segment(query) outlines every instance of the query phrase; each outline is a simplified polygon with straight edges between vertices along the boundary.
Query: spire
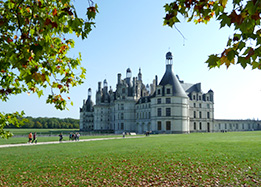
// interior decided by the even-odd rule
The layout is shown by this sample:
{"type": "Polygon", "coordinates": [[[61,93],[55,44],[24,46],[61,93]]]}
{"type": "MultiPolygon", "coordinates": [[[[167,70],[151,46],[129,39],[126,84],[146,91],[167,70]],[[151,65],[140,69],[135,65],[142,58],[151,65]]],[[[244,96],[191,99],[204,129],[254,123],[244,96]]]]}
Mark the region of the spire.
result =
{"type": "Polygon", "coordinates": [[[88,91],[88,98],[90,98],[92,94],[91,88],[89,88],[88,91]]]}
{"type": "Polygon", "coordinates": [[[142,78],[141,67],[140,69],[139,67],[138,80],[140,80],[141,82],[142,78]]]}
{"type": "Polygon", "coordinates": [[[93,103],[91,99],[91,88],[89,88],[88,91],[88,98],[86,102],[86,106],[85,110],[88,112],[92,112],[93,110],[93,103]]]}
{"type": "Polygon", "coordinates": [[[183,97],[187,97],[187,96],[179,81],[175,75],[174,74],[172,68],[172,53],[170,52],[169,51],[166,55],[166,70],[164,75],[159,84],[160,85],[164,86],[167,85],[172,85],[172,95],[175,96],[183,97]]]}

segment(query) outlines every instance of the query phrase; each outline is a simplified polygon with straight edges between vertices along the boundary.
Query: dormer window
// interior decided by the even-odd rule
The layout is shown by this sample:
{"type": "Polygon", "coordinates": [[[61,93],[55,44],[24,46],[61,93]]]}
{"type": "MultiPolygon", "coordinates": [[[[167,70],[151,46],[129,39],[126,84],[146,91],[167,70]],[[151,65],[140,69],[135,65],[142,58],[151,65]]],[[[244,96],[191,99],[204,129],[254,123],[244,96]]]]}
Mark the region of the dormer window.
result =
{"type": "Polygon", "coordinates": [[[166,92],[167,94],[171,94],[171,89],[169,88],[167,88],[166,92]]]}
{"type": "Polygon", "coordinates": [[[161,94],[161,90],[159,89],[158,88],[158,93],[156,94],[160,95],[161,94]]]}

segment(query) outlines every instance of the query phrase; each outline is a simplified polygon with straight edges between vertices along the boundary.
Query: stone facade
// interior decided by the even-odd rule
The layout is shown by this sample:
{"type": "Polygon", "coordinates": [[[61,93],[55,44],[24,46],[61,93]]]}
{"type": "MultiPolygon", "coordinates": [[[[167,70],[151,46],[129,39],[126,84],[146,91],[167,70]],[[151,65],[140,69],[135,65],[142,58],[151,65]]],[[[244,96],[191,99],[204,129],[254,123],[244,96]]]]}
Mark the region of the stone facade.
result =
{"type": "Polygon", "coordinates": [[[126,71],[126,78],[122,79],[122,75],[118,73],[116,88],[114,92],[111,87],[108,90],[108,84],[106,80],[102,83],[98,81],[98,89],[96,93],[96,104],[94,105],[91,99],[91,88],[88,89],[88,97],[87,101],[84,100],[83,105],[80,109],[80,130],[85,131],[104,131],[116,133],[129,132],[143,133],[147,131],[154,133],[179,133],[202,132],[217,132],[232,131],[257,130],[261,130],[261,122],[250,120],[214,120],[214,93],[211,89],[205,94],[201,89],[201,83],[194,84],[186,83],[173,73],[172,64],[173,64],[171,51],[166,54],[166,71],[158,85],[157,75],[150,85],[143,83],[141,70],[140,68],[137,77],[133,77],[129,67],[126,71]]]}

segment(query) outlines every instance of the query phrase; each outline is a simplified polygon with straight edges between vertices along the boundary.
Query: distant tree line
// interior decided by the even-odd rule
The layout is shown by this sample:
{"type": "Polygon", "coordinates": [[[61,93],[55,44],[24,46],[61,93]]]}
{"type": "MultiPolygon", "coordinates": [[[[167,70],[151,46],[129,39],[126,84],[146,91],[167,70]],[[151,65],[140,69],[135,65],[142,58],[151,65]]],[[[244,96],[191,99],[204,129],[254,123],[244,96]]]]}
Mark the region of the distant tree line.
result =
{"type": "MultiPolygon", "coordinates": [[[[36,118],[30,117],[25,117],[26,120],[27,118],[27,122],[25,122],[23,126],[19,127],[22,128],[41,128],[48,129],[46,128],[53,129],[79,129],[79,121],[78,119],[66,118],[62,119],[58,118],[52,118],[40,117],[36,118]]],[[[5,128],[17,128],[13,125],[9,125],[5,128]]]]}

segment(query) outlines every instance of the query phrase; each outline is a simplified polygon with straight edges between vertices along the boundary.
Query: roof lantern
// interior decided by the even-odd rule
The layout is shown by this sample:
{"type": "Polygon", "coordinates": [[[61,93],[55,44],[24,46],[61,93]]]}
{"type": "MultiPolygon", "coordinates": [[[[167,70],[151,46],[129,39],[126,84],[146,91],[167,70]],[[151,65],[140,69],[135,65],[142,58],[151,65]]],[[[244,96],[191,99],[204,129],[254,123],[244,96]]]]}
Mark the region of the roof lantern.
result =
{"type": "Polygon", "coordinates": [[[173,56],[171,52],[167,52],[166,55],[166,64],[172,64],[173,56]]]}
{"type": "Polygon", "coordinates": [[[89,88],[88,91],[88,97],[90,97],[92,95],[91,88],[89,88]]]}
{"type": "Polygon", "coordinates": [[[132,75],[131,70],[129,67],[126,71],[126,76],[127,78],[131,78],[132,75]]]}

